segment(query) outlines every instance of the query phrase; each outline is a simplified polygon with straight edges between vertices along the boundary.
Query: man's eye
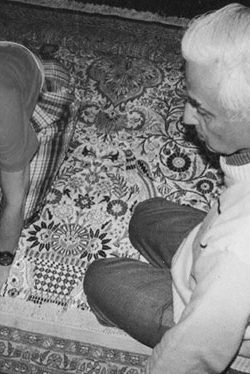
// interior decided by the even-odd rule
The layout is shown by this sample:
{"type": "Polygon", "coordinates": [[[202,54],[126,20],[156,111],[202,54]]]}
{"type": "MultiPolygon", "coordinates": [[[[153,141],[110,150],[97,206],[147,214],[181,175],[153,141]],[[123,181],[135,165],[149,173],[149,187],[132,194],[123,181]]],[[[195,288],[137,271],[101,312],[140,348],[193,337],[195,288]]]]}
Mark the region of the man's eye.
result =
{"type": "Polygon", "coordinates": [[[200,107],[196,107],[197,112],[202,115],[206,115],[207,113],[204,109],[200,107]]]}
{"type": "Polygon", "coordinates": [[[211,119],[211,116],[207,111],[200,107],[199,107],[197,108],[196,109],[198,114],[204,118],[207,119],[211,119]]]}
{"type": "Polygon", "coordinates": [[[186,103],[190,104],[193,108],[197,109],[199,108],[199,104],[193,99],[189,96],[187,94],[185,98],[186,103]]]}

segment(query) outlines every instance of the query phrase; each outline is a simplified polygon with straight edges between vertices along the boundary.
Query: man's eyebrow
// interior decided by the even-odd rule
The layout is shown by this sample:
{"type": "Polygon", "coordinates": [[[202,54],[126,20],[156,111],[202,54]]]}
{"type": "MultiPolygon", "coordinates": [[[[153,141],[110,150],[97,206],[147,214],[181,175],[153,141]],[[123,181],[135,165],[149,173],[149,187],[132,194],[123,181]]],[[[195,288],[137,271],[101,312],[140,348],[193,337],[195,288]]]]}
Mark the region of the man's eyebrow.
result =
{"type": "Polygon", "coordinates": [[[212,115],[214,114],[210,112],[210,111],[203,107],[201,103],[200,103],[195,99],[188,95],[186,97],[186,102],[187,102],[193,107],[207,113],[207,114],[212,115]]]}
{"type": "Polygon", "coordinates": [[[186,97],[186,101],[192,106],[195,108],[202,108],[201,102],[200,104],[196,99],[195,99],[191,97],[188,95],[186,97]]]}

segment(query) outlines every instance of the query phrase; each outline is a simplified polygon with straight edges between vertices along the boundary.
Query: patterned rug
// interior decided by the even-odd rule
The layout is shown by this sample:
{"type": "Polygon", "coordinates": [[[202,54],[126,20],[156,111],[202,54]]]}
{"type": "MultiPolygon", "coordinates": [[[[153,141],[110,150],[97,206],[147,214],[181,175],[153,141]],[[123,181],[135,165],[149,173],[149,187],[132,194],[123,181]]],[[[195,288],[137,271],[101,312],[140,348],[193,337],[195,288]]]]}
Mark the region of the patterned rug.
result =
{"type": "Polygon", "coordinates": [[[126,373],[135,374],[143,372],[143,364],[148,350],[119,330],[101,327],[89,309],[83,290],[82,284],[87,266],[95,259],[109,257],[129,257],[145,261],[129,243],[127,227],[133,210],[140,201],[155,196],[161,196],[177,203],[190,205],[207,211],[221,188],[221,177],[218,168],[218,160],[200,148],[193,132],[185,129],[182,123],[184,99],[183,63],[180,53],[181,28],[99,15],[91,15],[14,5],[2,4],[0,19],[0,38],[28,44],[36,52],[44,43],[50,44],[52,57],[61,61],[69,70],[75,85],[75,99],[80,107],[76,131],[67,157],[47,198],[46,204],[38,220],[23,230],[17,254],[8,280],[1,290],[0,307],[0,323],[5,326],[0,329],[0,373],[126,373]]]}
{"type": "Polygon", "coordinates": [[[4,326],[0,326],[0,374],[7,374],[21,373],[30,374],[57,374],[61,373],[80,374],[143,374],[147,356],[140,354],[135,354],[117,349],[112,349],[93,344],[82,343],[78,341],[64,339],[37,333],[28,332],[17,329],[4,326]]]}

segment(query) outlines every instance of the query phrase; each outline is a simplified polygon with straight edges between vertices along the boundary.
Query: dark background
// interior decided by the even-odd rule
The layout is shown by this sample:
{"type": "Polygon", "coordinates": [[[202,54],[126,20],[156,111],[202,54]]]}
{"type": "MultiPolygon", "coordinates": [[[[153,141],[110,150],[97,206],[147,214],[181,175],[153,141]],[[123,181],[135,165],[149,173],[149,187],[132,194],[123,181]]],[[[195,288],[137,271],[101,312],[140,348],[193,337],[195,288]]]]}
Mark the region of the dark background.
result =
{"type": "Polygon", "coordinates": [[[239,2],[244,5],[250,6],[250,0],[235,1],[221,0],[74,0],[80,2],[92,2],[90,3],[101,5],[101,4],[131,9],[135,9],[139,11],[145,11],[156,12],[159,14],[169,16],[187,17],[189,18],[207,11],[217,9],[221,7],[230,3],[239,2]]]}

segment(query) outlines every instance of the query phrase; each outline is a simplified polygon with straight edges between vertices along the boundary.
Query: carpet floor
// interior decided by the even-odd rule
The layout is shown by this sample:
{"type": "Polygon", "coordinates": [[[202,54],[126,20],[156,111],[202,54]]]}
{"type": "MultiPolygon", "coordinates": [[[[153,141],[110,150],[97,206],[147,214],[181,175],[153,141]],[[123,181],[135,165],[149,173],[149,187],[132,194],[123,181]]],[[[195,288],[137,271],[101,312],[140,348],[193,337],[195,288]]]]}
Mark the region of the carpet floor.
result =
{"type": "Polygon", "coordinates": [[[95,259],[109,257],[128,257],[145,261],[130,244],[127,228],[133,210],[139,202],[151,197],[158,196],[207,211],[221,189],[221,178],[218,168],[218,160],[201,150],[193,133],[186,130],[181,121],[184,102],[183,62],[180,53],[181,28],[154,22],[143,22],[115,17],[38,8],[5,3],[1,4],[0,23],[0,39],[26,43],[35,53],[43,44],[50,44],[51,57],[60,60],[69,71],[75,86],[75,100],[79,108],[76,130],[68,154],[48,195],[45,206],[36,222],[23,230],[19,244],[19,248],[8,279],[1,290],[0,305],[0,372],[8,374],[17,373],[128,373],[133,374],[142,373],[149,349],[136,342],[118,329],[105,328],[99,325],[88,307],[82,284],[87,266],[95,259]]]}

